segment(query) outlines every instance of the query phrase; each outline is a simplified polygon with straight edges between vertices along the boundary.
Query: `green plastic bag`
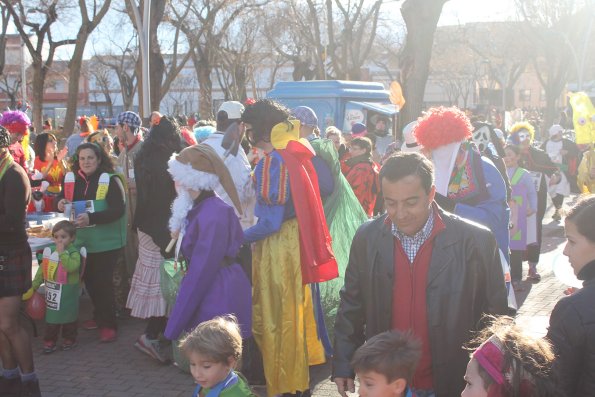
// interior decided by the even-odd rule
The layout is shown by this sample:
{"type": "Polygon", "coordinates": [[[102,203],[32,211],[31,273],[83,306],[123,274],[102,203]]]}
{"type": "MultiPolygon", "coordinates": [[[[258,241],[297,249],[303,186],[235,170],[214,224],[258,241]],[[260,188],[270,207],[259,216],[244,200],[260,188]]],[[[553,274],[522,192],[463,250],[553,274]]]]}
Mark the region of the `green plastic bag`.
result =
{"type": "Polygon", "coordinates": [[[167,307],[166,312],[169,315],[174,307],[180,284],[185,275],[187,268],[186,261],[182,258],[176,259],[168,259],[164,260],[160,267],[160,285],[162,294],[166,302],[167,307]]]}

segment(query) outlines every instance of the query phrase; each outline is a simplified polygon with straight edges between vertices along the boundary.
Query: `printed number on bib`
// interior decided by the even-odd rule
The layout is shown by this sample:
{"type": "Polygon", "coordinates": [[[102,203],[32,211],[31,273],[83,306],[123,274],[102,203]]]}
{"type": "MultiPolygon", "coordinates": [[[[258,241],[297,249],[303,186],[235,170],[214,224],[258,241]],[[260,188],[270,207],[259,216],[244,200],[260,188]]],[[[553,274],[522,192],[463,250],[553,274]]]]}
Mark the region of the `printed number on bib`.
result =
{"type": "Polygon", "coordinates": [[[49,281],[45,281],[46,289],[46,303],[47,309],[54,310],[60,310],[61,292],[62,292],[61,287],[63,285],[49,281]]]}

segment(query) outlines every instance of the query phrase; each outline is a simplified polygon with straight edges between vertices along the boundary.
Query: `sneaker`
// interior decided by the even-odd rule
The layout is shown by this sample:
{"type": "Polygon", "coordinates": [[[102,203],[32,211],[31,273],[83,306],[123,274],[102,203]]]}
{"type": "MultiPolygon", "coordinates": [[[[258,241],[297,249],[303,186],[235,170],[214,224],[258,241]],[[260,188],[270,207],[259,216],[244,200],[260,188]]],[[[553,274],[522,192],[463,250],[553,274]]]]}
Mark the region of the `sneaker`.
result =
{"type": "Polygon", "coordinates": [[[107,343],[114,342],[117,338],[117,334],[115,329],[109,328],[100,328],[99,333],[100,331],[100,342],[103,343],[107,343]]]}
{"type": "Polygon", "coordinates": [[[161,350],[161,346],[158,340],[152,340],[147,338],[145,334],[142,334],[137,340],[134,345],[137,349],[164,364],[169,362],[169,359],[164,356],[161,350]]]}
{"type": "Polygon", "coordinates": [[[541,280],[541,276],[540,275],[536,270],[536,268],[532,267],[530,267],[528,273],[527,279],[531,281],[536,283],[540,281],[541,280]]]}
{"type": "Polygon", "coordinates": [[[77,344],[76,340],[70,339],[64,339],[63,343],[61,347],[61,350],[66,351],[70,350],[75,347],[77,346],[77,344]]]}
{"type": "Polygon", "coordinates": [[[82,323],[82,328],[85,330],[93,330],[98,329],[98,326],[95,320],[93,318],[82,323]]]}
{"type": "Polygon", "coordinates": [[[13,378],[8,378],[0,377],[0,390],[2,394],[0,395],[10,397],[21,397],[21,380],[20,376],[13,378]]]}
{"type": "Polygon", "coordinates": [[[22,382],[21,387],[21,392],[20,396],[25,397],[41,397],[41,394],[38,380],[33,380],[35,381],[30,381],[22,382]]]}
{"type": "Polygon", "coordinates": [[[49,354],[54,352],[57,348],[56,343],[52,341],[44,341],[43,353],[45,354],[49,354]]]}

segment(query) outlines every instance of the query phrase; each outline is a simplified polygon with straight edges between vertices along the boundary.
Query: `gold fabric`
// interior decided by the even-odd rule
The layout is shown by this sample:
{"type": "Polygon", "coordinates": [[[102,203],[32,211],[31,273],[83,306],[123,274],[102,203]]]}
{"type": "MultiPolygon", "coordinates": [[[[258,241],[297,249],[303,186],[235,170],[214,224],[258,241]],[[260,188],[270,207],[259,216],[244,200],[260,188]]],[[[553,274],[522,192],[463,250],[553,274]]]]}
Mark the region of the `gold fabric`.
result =
{"type": "Polygon", "coordinates": [[[283,223],[280,231],[256,243],[253,258],[253,335],[262,353],[268,397],[284,393],[293,393],[309,389],[309,366],[325,362],[324,349],[317,335],[310,286],[302,286],[298,224],[297,220],[293,219],[283,223]]]}

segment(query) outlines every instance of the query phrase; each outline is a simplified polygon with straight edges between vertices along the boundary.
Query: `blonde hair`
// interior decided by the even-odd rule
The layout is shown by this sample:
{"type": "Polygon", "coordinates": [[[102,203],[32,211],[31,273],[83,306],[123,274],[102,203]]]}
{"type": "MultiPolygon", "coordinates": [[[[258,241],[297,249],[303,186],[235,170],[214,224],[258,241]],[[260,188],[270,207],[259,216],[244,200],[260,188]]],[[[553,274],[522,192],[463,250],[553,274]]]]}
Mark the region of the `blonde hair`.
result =
{"type": "Polygon", "coordinates": [[[184,354],[198,353],[207,357],[218,363],[227,363],[231,356],[236,360],[240,360],[242,349],[242,339],[239,326],[236,317],[232,315],[225,315],[201,323],[181,340],[179,347],[184,354]]]}

